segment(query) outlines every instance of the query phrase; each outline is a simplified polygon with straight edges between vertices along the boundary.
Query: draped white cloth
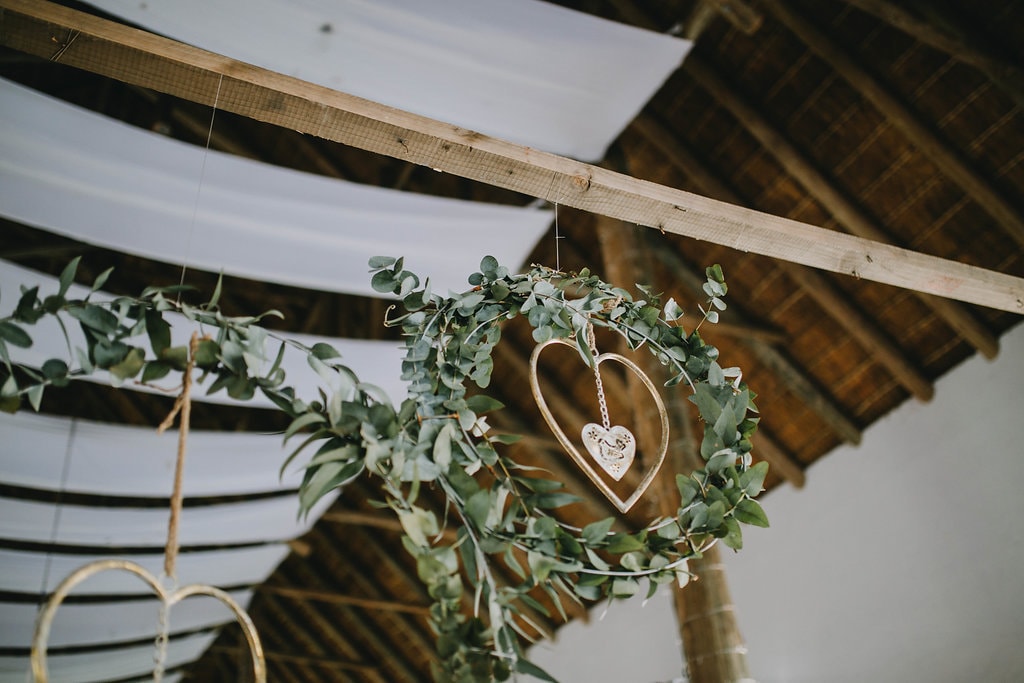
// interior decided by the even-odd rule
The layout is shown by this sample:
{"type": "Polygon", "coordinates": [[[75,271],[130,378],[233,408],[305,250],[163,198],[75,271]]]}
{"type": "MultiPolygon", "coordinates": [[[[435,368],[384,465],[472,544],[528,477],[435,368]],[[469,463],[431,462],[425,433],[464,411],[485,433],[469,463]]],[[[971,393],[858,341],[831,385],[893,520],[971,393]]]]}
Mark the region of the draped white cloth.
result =
{"type": "MultiPolygon", "coordinates": [[[[169,511],[161,508],[112,508],[67,504],[58,507],[51,503],[0,497],[0,537],[21,541],[107,547],[163,547],[167,532],[169,511]],[[54,520],[59,514],[59,523],[55,525],[54,520]]],[[[334,500],[336,493],[324,497],[315,504],[308,517],[298,518],[299,502],[296,495],[198,507],[184,507],[179,518],[179,541],[182,546],[256,543],[291,539],[303,534],[334,500]]]]}
{"type": "MultiPolygon", "coordinates": [[[[341,362],[352,369],[361,381],[380,387],[392,403],[399,403],[406,397],[406,384],[400,379],[402,352],[399,344],[387,341],[357,340],[287,333],[282,333],[282,337],[310,347],[319,342],[328,343],[342,354],[341,362]]],[[[47,316],[36,324],[25,328],[35,342],[28,350],[9,346],[12,358],[16,361],[38,365],[50,358],[63,359],[72,369],[79,366],[75,354],[69,354],[63,331],[53,317],[47,316]]],[[[13,308],[20,294],[19,288],[39,286],[40,298],[59,291],[59,279],[0,260],[0,299],[6,312],[13,308]]],[[[309,367],[305,353],[293,347],[287,347],[281,366],[286,374],[285,384],[295,388],[297,396],[306,400],[317,399],[318,387],[328,387],[328,382],[309,367]]],[[[171,324],[172,345],[185,345],[197,326],[179,315],[168,314],[164,318],[171,324]]],[[[222,391],[209,396],[202,389],[205,385],[196,377],[197,390],[192,393],[193,400],[219,403],[240,404],[222,391]]],[[[84,336],[77,324],[65,325],[73,347],[86,348],[84,336]]],[[[258,391],[253,399],[243,403],[250,406],[273,407],[272,403],[258,391]]],[[[81,299],[89,295],[89,288],[73,284],[66,296],[81,299]]],[[[279,346],[271,340],[267,346],[267,358],[264,370],[269,370],[279,346]]],[[[110,301],[114,296],[101,291],[92,295],[92,301],[110,301]]],[[[100,372],[95,375],[97,381],[108,381],[107,373],[100,372]]],[[[124,386],[129,389],[146,389],[130,383],[124,386]]]]}
{"type": "Polygon", "coordinates": [[[512,269],[519,269],[552,220],[552,211],[448,199],[356,184],[300,172],[193,146],[110,119],[0,79],[0,216],[93,244],[161,261],[268,282],[380,297],[371,287],[367,264],[370,256],[407,256],[407,268],[431,280],[433,292],[468,290],[467,276],[478,269],[481,257],[490,254],[512,269]]]}
{"type": "MultiPolygon", "coordinates": [[[[27,411],[16,415],[0,414],[0,481],[9,484],[46,490],[58,490],[63,475],[65,491],[119,496],[170,497],[172,489],[177,447],[177,434],[175,430],[158,435],[155,429],[102,423],[33,414],[27,411]]],[[[194,430],[189,433],[183,489],[189,497],[214,496],[260,493],[297,489],[303,477],[299,466],[290,467],[280,479],[278,474],[288,452],[280,435],[239,432],[217,432],[194,430]]]]}
{"type": "MultiPolygon", "coordinates": [[[[48,642],[51,648],[73,645],[98,645],[155,638],[159,631],[160,600],[154,597],[150,599],[83,604],[79,603],[65,603],[59,607],[52,625],[48,642]]],[[[206,629],[235,621],[234,615],[226,605],[208,596],[195,596],[178,604],[170,611],[169,628],[172,634],[206,629]]],[[[38,608],[34,603],[5,604],[0,612],[0,647],[29,648],[31,644],[38,608]]],[[[252,596],[252,591],[244,590],[228,593],[240,606],[247,606],[252,596]]],[[[131,576],[138,585],[146,585],[137,577],[131,576]]]]}
{"type": "MultiPolygon", "coordinates": [[[[77,654],[50,655],[47,663],[52,682],[90,683],[134,676],[143,676],[153,670],[154,646],[146,644],[138,646],[77,654]]],[[[175,667],[196,659],[214,640],[216,633],[205,632],[169,641],[166,668],[175,667]]],[[[29,679],[25,676],[28,669],[26,657],[0,656],[0,683],[24,683],[29,679]]],[[[163,678],[168,683],[177,680],[177,676],[163,678]]]]}
{"type": "MultiPolygon", "coordinates": [[[[203,583],[222,587],[255,585],[262,582],[287,555],[290,549],[283,543],[275,543],[260,546],[179,553],[176,564],[176,574],[180,584],[203,583]]],[[[112,557],[108,555],[45,553],[29,551],[0,549],[0,591],[31,594],[52,592],[60,582],[74,570],[87,563],[112,557]],[[43,587],[43,577],[48,580],[43,587]]],[[[105,572],[89,578],[75,589],[74,595],[132,595],[149,594],[149,589],[138,578],[123,572],[105,572]]],[[[156,576],[162,574],[164,557],[162,553],[133,554],[130,558],[156,576]]]]}
{"type": "Polygon", "coordinates": [[[182,0],[143,3],[136,0],[88,0],[93,5],[153,31],[235,59],[492,136],[587,161],[601,160],[610,144],[679,65],[690,49],[691,42],[601,19],[537,0],[182,0]]]}

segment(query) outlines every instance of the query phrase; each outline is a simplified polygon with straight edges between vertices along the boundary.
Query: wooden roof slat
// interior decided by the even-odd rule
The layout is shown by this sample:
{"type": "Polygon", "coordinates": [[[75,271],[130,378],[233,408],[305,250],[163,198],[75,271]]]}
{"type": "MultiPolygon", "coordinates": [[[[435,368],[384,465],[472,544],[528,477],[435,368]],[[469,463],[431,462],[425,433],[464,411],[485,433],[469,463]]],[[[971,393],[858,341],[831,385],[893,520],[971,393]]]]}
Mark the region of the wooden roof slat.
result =
{"type": "Polygon", "coordinates": [[[650,183],[597,167],[493,138],[268,71],[131,28],[42,1],[0,0],[0,41],[8,47],[192,100],[260,120],[583,210],[772,257],[1018,313],[1024,312],[1024,279],[827,230],[650,183]]]}
{"type": "MultiPolygon", "coordinates": [[[[823,312],[835,320],[869,352],[896,377],[899,382],[921,400],[929,401],[933,394],[933,386],[888,336],[872,319],[848,302],[848,297],[824,277],[808,268],[780,260],[777,264],[804,292],[818,303],[823,312]]],[[[644,115],[634,121],[634,127],[707,194],[741,206],[745,201],[701,161],[667,128],[650,116],[644,115]]],[[[860,431],[831,398],[817,391],[809,392],[807,388],[791,385],[794,392],[804,397],[806,403],[834,427],[836,433],[851,443],[859,443],[860,431]]],[[[749,346],[762,356],[762,360],[786,376],[796,376],[803,372],[764,344],[748,343],[755,340],[745,340],[749,346]]],[[[661,258],[673,258],[673,254],[658,250],[661,258]]],[[[680,263],[674,263],[673,267],[686,277],[680,263]]],[[[739,317],[735,310],[730,317],[739,317]]]]}
{"type": "Polygon", "coordinates": [[[961,153],[941,140],[891,91],[856,62],[853,57],[795,10],[789,1],[770,3],[767,7],[785,26],[799,37],[808,47],[824,59],[867,100],[885,116],[889,123],[899,130],[947,177],[958,185],[1001,225],[1005,231],[1024,248],[1024,218],[1009,201],[978,173],[961,153]]]}
{"type": "MultiPolygon", "coordinates": [[[[374,665],[320,656],[300,655],[264,650],[266,660],[284,662],[306,667],[324,668],[338,670],[353,671],[373,676],[381,680],[378,668],[374,665]]],[[[227,646],[214,644],[208,649],[212,653],[231,656],[248,655],[247,649],[240,646],[227,646]]]]}
{"type": "MultiPolygon", "coordinates": [[[[939,22],[929,21],[928,17],[919,17],[901,5],[887,0],[844,0],[849,4],[884,21],[921,42],[944,52],[962,62],[976,68],[1013,99],[1018,106],[1024,108],[1024,71],[1017,65],[993,53],[984,42],[964,31],[956,21],[944,20],[939,22]]],[[[942,9],[938,4],[918,3],[914,6],[931,16],[941,16],[942,9]]]]}
{"type": "MultiPolygon", "coordinates": [[[[851,233],[878,243],[890,243],[892,238],[852,200],[847,197],[806,158],[793,144],[750,105],[705,62],[692,55],[684,65],[685,71],[724,107],[729,110],[768,151],[773,154],[783,167],[851,233]]],[[[987,357],[992,359],[998,352],[998,342],[994,335],[959,305],[934,305],[934,300],[917,291],[917,295],[955,330],[987,357]]],[[[891,267],[900,269],[899,263],[892,263],[891,267]]],[[[837,237],[842,233],[831,232],[837,237]]]]}
{"type": "Polygon", "coordinates": [[[321,602],[373,610],[403,612],[420,616],[429,616],[429,606],[413,604],[392,600],[371,599],[360,596],[344,594],[334,591],[327,591],[270,584],[263,584],[256,589],[262,592],[271,593],[280,597],[321,602]]]}

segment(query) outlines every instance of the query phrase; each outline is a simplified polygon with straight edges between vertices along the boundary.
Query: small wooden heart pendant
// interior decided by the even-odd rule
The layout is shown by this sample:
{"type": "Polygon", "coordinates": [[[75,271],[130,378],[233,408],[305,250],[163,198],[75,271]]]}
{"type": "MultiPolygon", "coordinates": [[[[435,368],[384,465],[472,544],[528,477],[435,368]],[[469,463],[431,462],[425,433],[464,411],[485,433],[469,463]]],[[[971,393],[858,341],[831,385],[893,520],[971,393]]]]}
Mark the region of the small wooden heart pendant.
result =
{"type": "Polygon", "coordinates": [[[234,613],[249,646],[255,683],[266,683],[266,673],[264,653],[252,620],[242,607],[226,592],[218,588],[203,584],[189,584],[173,590],[166,589],[154,575],[137,563],[120,559],[96,560],[79,567],[60,583],[37,618],[31,650],[31,663],[34,682],[45,683],[49,680],[46,661],[48,641],[52,622],[58,608],[74,587],[93,575],[107,571],[125,571],[138,576],[147,584],[167,609],[188,597],[196,595],[210,596],[222,602],[234,613]]]}
{"type": "MultiPolygon", "coordinates": [[[[583,456],[555,419],[541,392],[537,367],[540,354],[550,344],[561,344],[579,350],[575,342],[557,337],[536,346],[530,358],[530,381],[535,400],[542,415],[557,440],[593,483],[620,512],[626,512],[637,502],[650,485],[664,461],[669,444],[669,428],[667,412],[655,385],[639,366],[626,357],[613,353],[603,353],[595,357],[595,363],[599,365],[606,361],[616,362],[623,365],[639,378],[654,400],[661,420],[661,439],[655,458],[647,460],[648,466],[633,492],[625,498],[619,497],[588,458],[583,456]]],[[[634,458],[636,445],[635,437],[625,428],[617,426],[607,430],[601,425],[589,424],[583,430],[583,438],[587,451],[606,473],[618,481],[626,474],[634,458]],[[587,444],[588,439],[586,435],[589,427],[596,427],[601,432],[594,432],[591,439],[596,445],[596,450],[587,444]],[[630,445],[619,447],[615,442],[626,434],[630,445]],[[608,450],[604,451],[605,442],[610,442],[608,450]]]]}
{"type": "Polygon", "coordinates": [[[581,437],[586,449],[603,470],[616,481],[620,481],[633,462],[635,456],[636,440],[632,433],[625,427],[617,425],[607,429],[597,423],[587,423],[582,430],[581,437]]]}

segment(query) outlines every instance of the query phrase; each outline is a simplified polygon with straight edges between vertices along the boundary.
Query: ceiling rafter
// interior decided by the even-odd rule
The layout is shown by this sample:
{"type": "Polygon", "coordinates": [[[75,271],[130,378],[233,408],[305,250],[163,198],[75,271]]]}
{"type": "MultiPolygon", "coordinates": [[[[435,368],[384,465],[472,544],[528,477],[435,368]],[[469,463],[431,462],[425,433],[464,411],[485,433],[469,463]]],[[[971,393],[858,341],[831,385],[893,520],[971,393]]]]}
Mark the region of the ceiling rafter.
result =
{"type": "Polygon", "coordinates": [[[1019,107],[1024,107],[1024,71],[1017,65],[998,55],[987,46],[984,39],[974,35],[957,20],[945,16],[939,4],[919,3],[914,5],[927,16],[920,17],[901,5],[887,0],[844,0],[849,4],[884,21],[921,42],[944,52],[962,62],[976,68],[1013,99],[1019,107]]]}
{"type": "Polygon", "coordinates": [[[901,131],[921,153],[928,157],[945,176],[958,185],[1011,236],[1024,248],[1024,216],[984,178],[961,153],[942,140],[911,111],[905,103],[886,86],[860,66],[848,52],[796,11],[790,1],[768,3],[768,10],[812,50],[821,56],[895,127],[901,131]]]}
{"type": "Polygon", "coordinates": [[[466,178],[615,218],[740,249],[876,281],[1018,313],[1024,311],[1024,279],[738,207],[493,138],[334,91],[45,2],[1,0],[0,39],[6,46],[206,104],[212,104],[245,116],[445,171],[466,178]]]}
{"type": "MultiPolygon", "coordinates": [[[[377,666],[354,661],[342,660],[337,658],[308,655],[298,655],[270,650],[264,650],[265,658],[270,662],[276,662],[308,668],[337,670],[357,672],[371,677],[375,680],[384,681],[377,666]]],[[[228,646],[214,644],[209,648],[209,652],[233,657],[240,656],[248,656],[247,648],[240,646],[228,646]]]]}
{"type": "MultiPolygon", "coordinates": [[[[892,243],[892,238],[855,202],[849,198],[779,131],[749,104],[707,64],[693,55],[685,62],[684,71],[718,102],[735,116],[748,130],[810,194],[814,196],[839,223],[851,233],[878,243],[892,243]]],[[[960,305],[915,290],[916,295],[943,320],[987,357],[992,359],[998,352],[998,342],[993,334],[960,305]]]]}
{"type": "MultiPolygon", "coordinates": [[[[817,302],[822,312],[835,320],[867,351],[871,353],[917,398],[924,401],[930,400],[934,392],[932,384],[889,336],[869,317],[849,302],[848,296],[825,277],[809,268],[779,260],[778,265],[802,292],[817,302]]],[[[634,122],[634,128],[694,182],[704,193],[741,206],[747,203],[665,126],[649,115],[643,115],[634,122]]],[[[851,443],[859,443],[860,431],[830,397],[815,392],[805,394],[806,402],[827,421],[835,423],[835,432],[851,443]]],[[[766,351],[767,345],[757,343],[752,339],[744,341],[762,357],[762,361],[786,375],[804,374],[776,351],[766,351]]],[[[671,254],[659,251],[660,258],[671,258],[671,254]]],[[[807,389],[800,388],[798,396],[807,389]]]]}

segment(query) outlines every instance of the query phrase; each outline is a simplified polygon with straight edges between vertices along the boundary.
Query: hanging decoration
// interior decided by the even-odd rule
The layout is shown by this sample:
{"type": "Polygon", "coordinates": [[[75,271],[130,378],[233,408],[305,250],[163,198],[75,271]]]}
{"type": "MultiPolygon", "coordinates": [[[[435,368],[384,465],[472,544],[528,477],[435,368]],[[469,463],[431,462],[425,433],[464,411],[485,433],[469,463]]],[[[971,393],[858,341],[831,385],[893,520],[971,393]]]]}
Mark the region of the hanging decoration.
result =
{"type": "Polygon", "coordinates": [[[121,559],[106,559],[87,563],[71,572],[58,586],[45,603],[37,619],[31,647],[31,667],[34,680],[38,683],[47,683],[49,676],[47,664],[47,652],[50,630],[58,609],[76,586],[90,577],[109,571],[123,571],[141,578],[160,600],[159,623],[155,646],[153,683],[161,683],[165,670],[170,629],[170,613],[173,606],[191,596],[205,595],[221,602],[234,614],[249,647],[255,683],[265,683],[266,675],[264,653],[254,624],[244,609],[224,590],[205,584],[177,585],[176,562],[179,548],[178,531],[183,499],[183,483],[184,463],[190,426],[192,374],[195,367],[200,338],[196,332],[192,334],[182,380],[182,389],[171,411],[157,429],[159,434],[173,425],[174,418],[180,414],[178,447],[164,559],[164,581],[137,563],[121,559]]]}
{"type": "Polygon", "coordinates": [[[558,338],[551,339],[535,347],[530,360],[530,378],[533,395],[542,416],[560,444],[591,481],[620,512],[627,512],[642,496],[654,480],[664,461],[669,442],[669,423],[664,404],[653,382],[633,361],[619,354],[597,352],[592,323],[587,322],[587,335],[590,352],[588,359],[594,374],[602,424],[588,423],[581,430],[581,441],[593,461],[609,476],[618,483],[634,463],[636,451],[636,438],[626,427],[619,425],[611,426],[600,370],[601,362],[612,361],[621,364],[634,373],[648,391],[657,407],[660,420],[661,440],[654,459],[632,493],[624,499],[620,497],[588,460],[583,456],[558,423],[547,404],[540,387],[538,364],[541,352],[550,345],[558,343],[580,351],[576,342],[558,338]]]}
{"type": "MultiPolygon", "coordinates": [[[[139,297],[100,302],[66,299],[78,260],[62,272],[59,292],[41,298],[37,288],[24,290],[13,313],[0,321],[0,409],[17,411],[23,397],[37,410],[45,389],[105,369],[114,382],[150,382],[186,369],[190,359],[210,382],[207,390],[246,400],[260,391],[291,418],[284,439],[302,438],[282,467],[310,451],[298,498],[305,512],[327,493],[364,474],[379,481],[385,502],[401,522],[405,549],[416,558],[418,573],[435,602],[430,611],[439,651],[433,674],[438,681],[506,680],[514,671],[554,680],[523,657],[521,637],[529,639],[521,606],[538,604],[529,593],[542,590],[564,617],[562,601],[629,597],[646,581],[649,595],[662,583],[688,580],[687,560],[719,540],[735,550],[743,546],[740,523],[767,526],[767,518],[755,499],[762,489],[768,464],[752,461],[750,438],[757,426],[756,407],[738,369],[720,367],[717,350],[678,324],[683,312],[672,299],[662,305],[650,290],[639,300],[587,272],[567,274],[539,266],[517,275],[486,256],[464,292],[443,298],[404,267],[404,260],[378,256],[370,260],[373,289],[399,297],[403,311],[384,321],[404,332],[403,380],[408,383],[407,397],[398,406],[340,362],[338,351],[326,344],[305,347],[259,327],[260,317],[227,317],[218,308],[219,283],[208,303],[194,306],[174,300],[179,288],[149,288],[139,297]],[[504,320],[522,316],[532,325],[537,354],[551,342],[572,345],[592,370],[607,362],[621,363],[644,379],[625,359],[596,351],[591,326],[619,333],[631,349],[645,348],[672,371],[667,386],[687,387],[706,427],[700,447],[704,468],[675,476],[680,499],[676,513],[631,530],[618,528],[616,518],[596,520],[579,529],[560,522],[553,510],[580,500],[553,481],[502,453],[515,436],[492,434],[485,415],[503,405],[486,393],[504,320]],[[16,363],[10,352],[33,342],[24,327],[48,315],[72,317],[86,330],[87,348],[70,350],[70,359],[52,359],[37,367],[16,363]],[[305,403],[287,386],[280,363],[286,344],[301,349],[327,386],[320,401],[305,403]],[[166,313],[182,313],[204,333],[191,354],[187,348],[171,345],[166,313]],[[498,583],[490,569],[497,556],[523,579],[517,586],[498,583]],[[425,482],[445,493],[445,510],[435,509],[417,495],[425,482]],[[442,522],[457,528],[454,544],[441,534],[442,522]],[[463,613],[463,595],[474,605],[470,614],[463,613]]],[[[727,289],[720,269],[707,269],[707,322],[714,322],[727,289]]],[[[627,467],[628,444],[586,461],[611,474],[627,467]]],[[[627,509],[651,482],[644,482],[616,507],[627,509]]],[[[603,415],[601,429],[623,436],[603,415]]],[[[103,285],[107,272],[93,284],[93,293],[103,285]]],[[[663,420],[662,442],[669,437],[663,420]]]]}

